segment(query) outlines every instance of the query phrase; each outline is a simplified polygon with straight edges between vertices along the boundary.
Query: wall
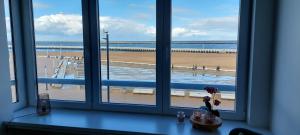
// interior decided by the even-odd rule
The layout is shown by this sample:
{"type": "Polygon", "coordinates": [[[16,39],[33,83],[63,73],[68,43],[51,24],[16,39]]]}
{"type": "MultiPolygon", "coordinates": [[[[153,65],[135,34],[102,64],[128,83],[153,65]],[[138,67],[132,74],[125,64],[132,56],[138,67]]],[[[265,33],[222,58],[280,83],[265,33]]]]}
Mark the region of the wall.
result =
{"type": "Polygon", "coordinates": [[[273,111],[271,127],[273,133],[280,135],[300,135],[300,70],[300,13],[300,7],[299,9],[300,1],[298,0],[278,0],[278,11],[277,24],[276,41],[276,47],[274,65],[274,71],[273,94],[273,111]]]}
{"type": "Polygon", "coordinates": [[[247,117],[247,121],[249,125],[257,127],[265,128],[269,128],[270,116],[270,95],[272,71],[272,49],[274,46],[273,41],[274,19],[274,10],[275,0],[253,0],[252,30],[251,43],[249,81],[248,106],[247,117]]]}
{"type": "MultiPolygon", "coordinates": [[[[10,88],[9,70],[8,53],[8,49],[6,35],[6,30],[4,8],[4,4],[3,0],[0,0],[0,109],[0,125],[4,121],[10,120],[12,117],[12,110],[13,110],[12,106],[12,102],[10,88]]],[[[0,130],[0,134],[4,134],[1,132],[0,130]]]]}

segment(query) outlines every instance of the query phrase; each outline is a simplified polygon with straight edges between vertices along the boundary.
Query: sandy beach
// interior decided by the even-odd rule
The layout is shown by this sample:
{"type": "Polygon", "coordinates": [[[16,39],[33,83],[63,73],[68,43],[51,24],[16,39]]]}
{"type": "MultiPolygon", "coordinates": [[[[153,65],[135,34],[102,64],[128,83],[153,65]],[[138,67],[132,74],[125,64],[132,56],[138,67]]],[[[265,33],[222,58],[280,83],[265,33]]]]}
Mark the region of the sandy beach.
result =
{"type": "MultiPolygon", "coordinates": [[[[234,53],[191,53],[177,52],[173,52],[171,58],[171,63],[175,68],[178,67],[188,67],[192,68],[194,64],[201,68],[204,66],[209,69],[216,69],[217,66],[220,66],[221,69],[226,70],[230,70],[234,71],[236,68],[236,54],[234,53]]],[[[119,62],[140,63],[152,65],[156,63],[156,57],[155,59],[156,54],[153,52],[110,52],[109,58],[110,57],[110,62],[119,62]]],[[[62,55],[71,57],[73,56],[82,57],[84,53],[80,52],[63,52],[62,55]]],[[[101,55],[101,59],[103,64],[105,64],[106,58],[106,52],[102,50],[101,55]]],[[[58,56],[61,54],[57,52],[49,52],[48,55],[51,56],[58,56]]],[[[37,55],[40,56],[46,56],[46,52],[40,53],[42,52],[38,52],[37,55]]],[[[39,63],[40,62],[44,61],[38,59],[39,63]]]]}
{"type": "MultiPolygon", "coordinates": [[[[153,94],[144,94],[134,93],[131,91],[135,88],[131,88],[127,87],[125,88],[119,87],[110,87],[110,102],[113,103],[139,104],[151,105],[155,105],[156,104],[155,97],[155,90],[153,94]]],[[[39,87],[39,92],[42,93],[49,93],[52,99],[63,100],[81,101],[85,101],[85,91],[83,86],[71,85],[64,85],[64,87],[62,90],[49,87],[50,89],[49,90],[45,90],[45,84],[40,84],[39,87]]],[[[171,96],[171,106],[182,107],[186,107],[197,108],[204,105],[203,101],[202,103],[203,98],[199,97],[192,97],[188,96],[189,91],[185,91],[185,96],[171,96]]],[[[219,108],[217,109],[230,110],[234,110],[235,100],[225,99],[221,100],[222,104],[216,108],[219,108]]],[[[107,89],[103,88],[102,91],[102,102],[107,102],[107,89]]]]}
{"type": "MultiPolygon", "coordinates": [[[[231,70],[235,70],[236,68],[236,54],[216,53],[191,53],[177,52],[173,52],[171,58],[171,65],[172,63],[174,67],[191,67],[194,65],[196,65],[200,67],[205,66],[208,68],[214,68],[214,69],[218,66],[219,66],[223,69],[231,70]]],[[[156,56],[154,52],[110,52],[110,60],[115,61],[131,62],[144,63],[151,64],[155,64],[156,61],[155,56],[156,56]]],[[[106,60],[106,53],[102,52],[101,58],[102,60],[106,60]]]]}
{"type": "MultiPolygon", "coordinates": [[[[172,54],[172,64],[175,69],[178,68],[183,70],[192,71],[193,66],[198,65],[196,66],[202,70],[202,65],[209,69],[215,70],[212,72],[219,73],[228,74],[228,70],[231,74],[235,74],[236,62],[236,54],[218,53],[188,53],[176,52],[172,54]],[[215,71],[217,66],[220,66],[222,70],[220,71],[215,71]]],[[[75,74],[73,73],[84,75],[82,53],[78,52],[48,52],[48,57],[46,52],[37,52],[37,62],[38,74],[40,77],[44,77],[46,73],[48,78],[52,76],[56,66],[58,65],[61,60],[58,56],[62,55],[71,63],[66,70],[66,74],[75,74]],[[45,71],[45,64],[47,67],[47,74],[45,71]],[[73,59],[73,57],[78,57],[78,59],[73,59]],[[80,62],[82,66],[78,66],[80,62]]],[[[139,66],[150,66],[150,68],[154,68],[156,59],[155,58],[155,52],[110,52],[110,61],[111,65],[126,66],[132,67],[139,66]]],[[[110,102],[115,103],[144,104],[151,105],[155,105],[155,90],[153,94],[136,94],[131,91],[135,88],[121,87],[110,87],[110,102]]],[[[85,91],[84,86],[76,85],[64,85],[60,88],[54,87],[48,85],[49,90],[45,90],[45,84],[39,84],[39,92],[42,93],[44,92],[49,93],[52,99],[65,100],[85,101],[85,91]]],[[[201,97],[192,97],[187,94],[192,90],[185,90],[185,96],[171,96],[171,105],[174,106],[187,107],[191,107],[195,108],[203,105],[201,97]]],[[[235,100],[227,99],[223,99],[220,108],[227,110],[234,110],[235,100]]],[[[107,90],[103,88],[102,93],[102,101],[107,103],[107,90]]],[[[106,53],[102,51],[101,59],[102,65],[106,65],[106,53]]]]}

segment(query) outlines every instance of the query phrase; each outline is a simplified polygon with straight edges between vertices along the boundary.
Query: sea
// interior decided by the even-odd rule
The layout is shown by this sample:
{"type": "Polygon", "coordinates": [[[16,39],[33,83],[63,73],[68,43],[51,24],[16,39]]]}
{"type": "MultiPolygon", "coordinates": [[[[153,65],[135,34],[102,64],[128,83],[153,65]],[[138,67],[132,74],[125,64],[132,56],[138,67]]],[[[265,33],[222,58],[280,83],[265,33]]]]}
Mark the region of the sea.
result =
{"type": "MultiPolygon", "coordinates": [[[[235,85],[236,79],[235,75],[229,75],[201,72],[197,72],[190,70],[172,70],[171,75],[171,82],[178,83],[206,84],[231,85],[235,85]]],[[[143,81],[155,81],[156,77],[156,68],[145,68],[141,67],[139,68],[126,66],[128,67],[112,65],[109,67],[110,73],[110,80],[143,81]]],[[[172,42],[171,47],[173,49],[237,49],[237,45],[236,41],[198,41],[200,42],[194,41],[183,41],[179,42],[172,42]]],[[[147,41],[143,42],[143,41],[136,42],[128,41],[124,42],[123,40],[118,42],[112,42],[108,45],[111,47],[128,48],[156,48],[156,42],[147,41]]],[[[81,47],[83,46],[83,42],[47,41],[36,41],[36,47],[41,46],[72,46],[81,47]]],[[[66,52],[79,51],[73,49],[69,50],[65,49],[61,50],[55,49],[37,49],[37,51],[57,51],[66,52]]],[[[107,65],[102,65],[101,71],[103,80],[107,79],[107,65]]],[[[100,46],[104,48],[106,47],[106,43],[101,42],[100,46]]]]}
{"type": "MultiPolygon", "coordinates": [[[[175,41],[171,43],[171,48],[174,49],[237,49],[237,45],[236,41],[198,41],[200,42],[192,41],[184,41],[178,42],[180,41],[175,41]]],[[[155,42],[151,41],[113,41],[109,43],[109,47],[116,47],[135,48],[156,48],[157,44],[155,42]]],[[[38,41],[35,43],[37,47],[40,46],[77,46],[81,47],[83,46],[83,42],[75,42],[57,41],[38,41]]],[[[106,43],[105,42],[101,42],[100,46],[102,47],[106,47],[106,43]]]]}

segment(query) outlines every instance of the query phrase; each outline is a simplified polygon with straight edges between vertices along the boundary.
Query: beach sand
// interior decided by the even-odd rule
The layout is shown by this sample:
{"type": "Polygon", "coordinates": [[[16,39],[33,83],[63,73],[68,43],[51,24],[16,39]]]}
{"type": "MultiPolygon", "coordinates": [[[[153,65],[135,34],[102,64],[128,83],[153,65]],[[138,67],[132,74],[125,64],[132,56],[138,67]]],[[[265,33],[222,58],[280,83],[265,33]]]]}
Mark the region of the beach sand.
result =
{"type": "MultiPolygon", "coordinates": [[[[191,53],[177,52],[173,52],[172,55],[171,59],[171,63],[175,67],[193,67],[193,65],[197,65],[199,67],[206,66],[204,67],[209,68],[216,69],[217,66],[220,66],[221,69],[228,70],[235,70],[236,68],[236,54],[234,53],[191,53]]],[[[112,62],[116,61],[117,62],[122,62],[141,63],[148,64],[152,65],[156,63],[156,57],[155,59],[156,54],[153,52],[110,52],[110,61],[112,62]]],[[[75,56],[82,57],[83,53],[81,52],[69,52],[67,53],[63,52],[62,55],[65,56],[75,56]]],[[[101,59],[102,61],[106,61],[106,53],[105,51],[101,51],[101,59]]],[[[58,56],[61,54],[57,52],[49,52],[48,55],[53,56],[58,56]]],[[[42,53],[40,52],[36,54],[39,56],[46,56],[46,53],[42,53]]],[[[102,63],[105,64],[105,62],[102,63]]]]}
{"type": "MultiPolygon", "coordinates": [[[[199,67],[206,66],[206,68],[216,69],[217,66],[220,66],[222,70],[230,70],[235,75],[236,61],[236,54],[214,53],[186,53],[176,52],[172,54],[172,63],[175,68],[180,68],[184,67],[183,70],[191,70],[194,64],[199,67]]],[[[153,67],[155,66],[155,52],[110,52],[110,61],[112,64],[119,65],[126,63],[125,66],[134,66],[149,65],[153,67]]],[[[155,94],[151,95],[141,94],[135,94],[131,92],[127,88],[117,87],[111,87],[110,92],[110,102],[114,103],[143,104],[151,105],[155,105],[155,94]]],[[[64,100],[85,101],[85,91],[83,86],[75,85],[65,85],[61,88],[54,88],[49,85],[49,90],[45,90],[45,84],[39,84],[39,94],[44,92],[49,93],[52,99],[64,100]]],[[[39,77],[45,77],[45,70],[44,68],[47,64],[47,76],[51,77],[57,64],[61,60],[52,56],[58,56],[61,54],[57,52],[50,52],[47,54],[51,57],[49,58],[45,52],[38,52],[37,62],[38,74],[39,77]]],[[[175,96],[171,96],[171,106],[190,107],[198,107],[204,105],[201,98],[189,97],[187,93],[184,97],[175,96]]],[[[220,107],[221,109],[230,110],[234,110],[235,100],[222,100],[222,104],[220,107]]],[[[62,52],[61,55],[71,57],[82,57],[83,53],[77,52],[62,52]]],[[[73,65],[68,67],[73,69],[67,69],[67,74],[73,72],[82,72],[83,75],[83,65],[79,69],[73,65]]],[[[101,58],[102,64],[106,65],[106,53],[102,52],[101,58]]],[[[104,89],[102,91],[102,101],[107,101],[107,97],[103,95],[107,95],[107,91],[104,89]]],[[[79,61],[83,62],[83,60],[79,60],[79,61]]],[[[186,90],[186,94],[187,92],[190,90],[186,90]]],[[[224,71],[217,71],[222,72],[224,71]]]]}
{"type": "MultiPolygon", "coordinates": [[[[110,88],[110,103],[116,103],[133,104],[154,105],[156,104],[155,97],[155,92],[152,94],[137,94],[132,92],[133,88],[111,87],[110,88]]],[[[85,101],[85,91],[83,86],[69,85],[65,85],[64,84],[63,89],[58,89],[51,87],[48,85],[49,90],[45,90],[45,84],[39,84],[39,93],[49,93],[51,99],[62,100],[83,101],[85,101]]],[[[186,107],[197,108],[204,105],[203,101],[202,103],[203,98],[199,97],[189,97],[187,93],[191,91],[185,91],[185,96],[171,96],[171,106],[182,107],[186,107]]],[[[221,100],[222,104],[215,109],[231,110],[234,110],[235,102],[235,100],[223,99],[221,100]]],[[[103,88],[105,89],[102,89],[102,102],[107,102],[107,89],[103,88]]]]}
{"type": "MultiPolygon", "coordinates": [[[[204,66],[215,69],[218,65],[222,68],[220,69],[235,70],[236,68],[236,54],[214,53],[191,53],[177,52],[173,52],[171,58],[171,65],[172,63],[174,67],[193,67],[193,65],[197,65],[201,67],[204,66]]],[[[154,52],[110,52],[110,60],[113,61],[133,62],[151,64],[155,64],[156,62],[155,56],[156,56],[154,52]]],[[[103,50],[101,57],[102,60],[106,60],[106,54],[103,50]]]]}

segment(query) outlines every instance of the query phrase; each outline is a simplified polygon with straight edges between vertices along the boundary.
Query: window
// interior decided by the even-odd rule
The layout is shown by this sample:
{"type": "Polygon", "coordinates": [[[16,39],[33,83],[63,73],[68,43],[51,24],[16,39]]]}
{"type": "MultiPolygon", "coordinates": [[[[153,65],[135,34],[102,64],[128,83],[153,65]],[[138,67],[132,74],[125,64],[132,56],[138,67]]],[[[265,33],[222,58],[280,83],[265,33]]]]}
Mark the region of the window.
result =
{"type": "Polygon", "coordinates": [[[183,0],[172,0],[172,19],[171,70],[171,82],[183,87],[179,89],[171,89],[171,106],[178,107],[186,107],[197,108],[204,105],[201,101],[204,96],[210,96],[202,88],[206,86],[213,86],[218,87],[221,93],[219,96],[223,103],[217,108],[225,110],[235,110],[235,92],[237,56],[237,51],[239,8],[239,0],[231,0],[217,1],[203,0],[205,1],[193,0],[187,2],[183,0]],[[184,88],[184,85],[194,85],[198,85],[198,89],[184,88]]]}
{"type": "Polygon", "coordinates": [[[7,36],[9,52],[9,66],[10,70],[11,88],[12,98],[12,102],[14,102],[14,103],[18,101],[17,91],[17,87],[15,73],[15,60],[14,55],[15,57],[14,47],[12,39],[12,31],[10,15],[10,9],[9,0],[4,0],[5,12],[6,26],[7,32],[7,36]]]}
{"type": "MultiPolygon", "coordinates": [[[[65,1],[32,0],[33,21],[35,35],[30,35],[35,41],[35,54],[31,57],[36,60],[37,79],[39,93],[49,93],[54,106],[73,108],[78,108],[153,113],[173,114],[180,110],[190,113],[194,109],[203,105],[202,99],[207,93],[202,89],[206,86],[213,86],[218,88],[221,92],[219,96],[223,103],[217,108],[222,110],[223,115],[228,118],[244,119],[244,96],[247,80],[248,31],[250,24],[250,3],[246,1],[232,0],[218,1],[200,0],[192,0],[188,2],[181,0],[80,0],[65,1]]],[[[30,102],[33,106],[35,102],[30,98],[30,102]]],[[[25,8],[21,10],[32,13],[25,8]]],[[[29,97],[34,97],[32,91],[29,97]]]]}
{"type": "Polygon", "coordinates": [[[99,0],[100,25],[101,73],[101,79],[103,80],[102,93],[102,102],[107,103],[145,104],[146,105],[156,105],[156,89],[155,85],[148,87],[138,87],[129,84],[154,84],[156,81],[156,7],[155,9],[156,1],[154,0],[142,0],[138,1],[124,0],[118,0],[114,1],[108,0],[99,0]],[[116,82],[125,84],[123,86],[119,86],[116,82]],[[110,85],[114,83],[116,85],[110,85]]]}
{"type": "Polygon", "coordinates": [[[34,25],[35,35],[36,59],[37,75],[39,82],[38,89],[40,93],[49,93],[51,99],[59,100],[86,101],[84,82],[85,76],[83,37],[82,18],[81,0],[63,1],[39,0],[33,0],[34,25]],[[76,83],[71,83],[75,81],[76,83]]]}

